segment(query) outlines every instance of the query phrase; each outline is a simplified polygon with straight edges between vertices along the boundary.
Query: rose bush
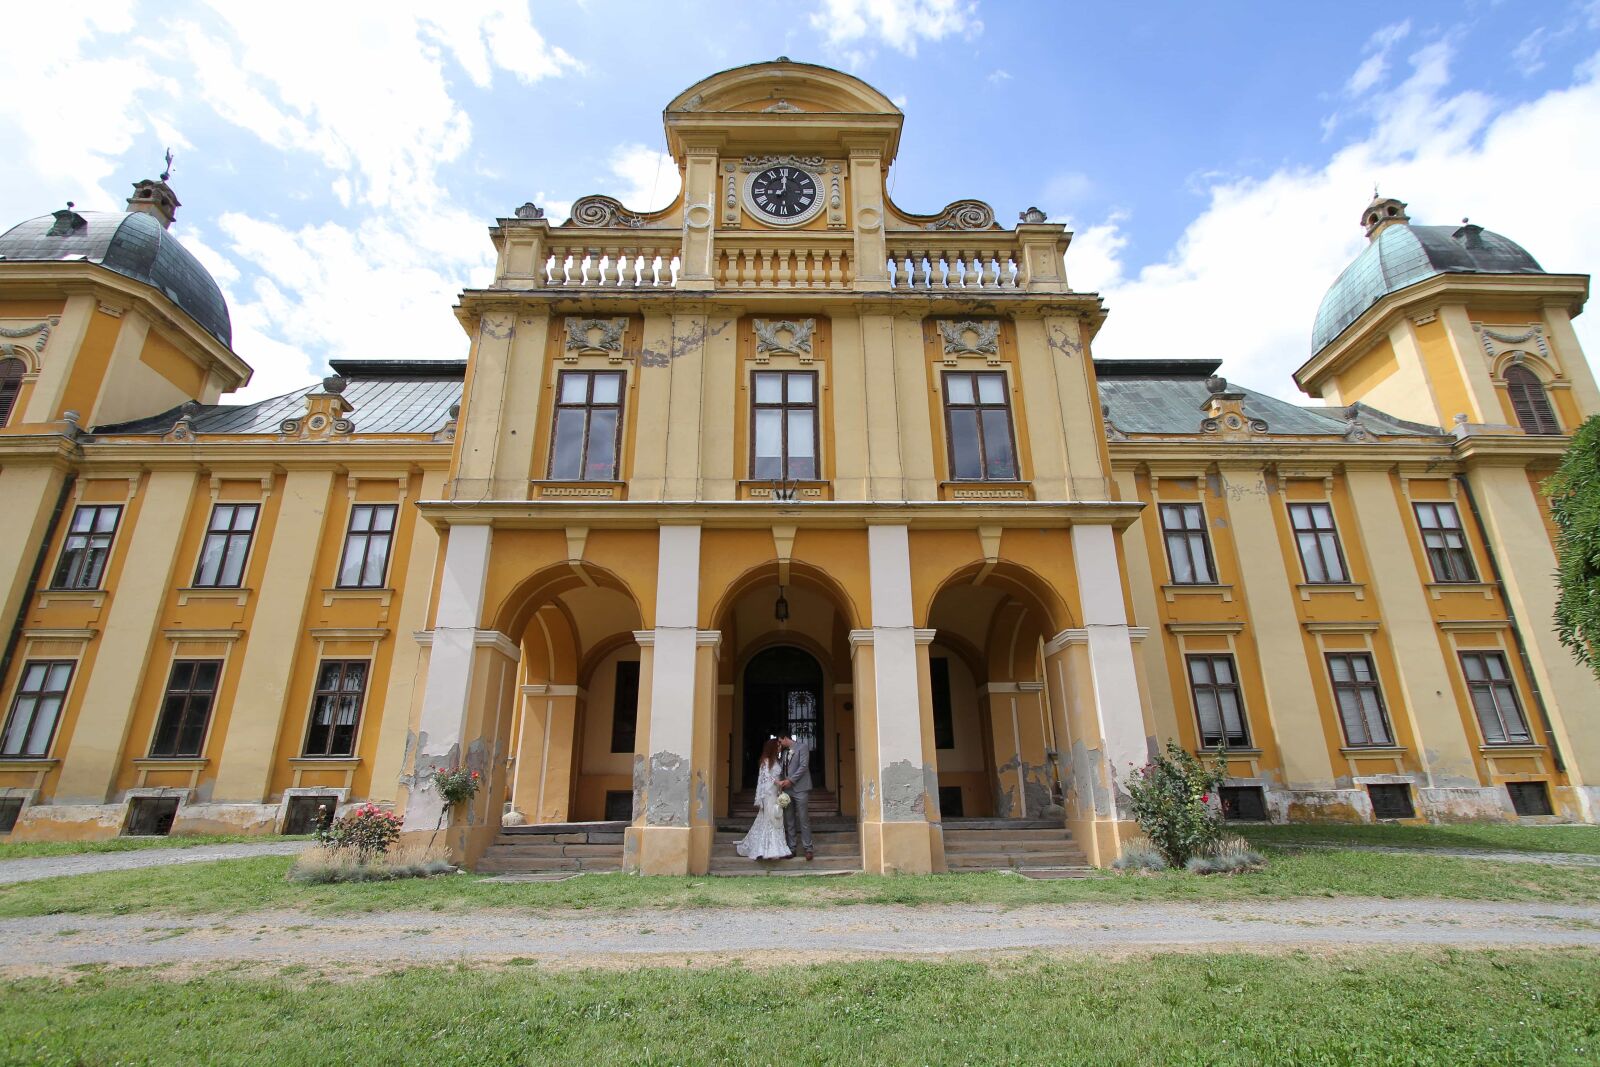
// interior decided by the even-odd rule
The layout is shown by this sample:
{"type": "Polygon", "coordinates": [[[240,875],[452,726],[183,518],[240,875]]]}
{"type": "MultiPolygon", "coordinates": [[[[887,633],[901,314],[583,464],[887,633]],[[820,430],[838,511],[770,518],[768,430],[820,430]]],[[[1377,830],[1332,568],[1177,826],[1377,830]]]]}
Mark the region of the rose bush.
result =
{"type": "Polygon", "coordinates": [[[1219,751],[1215,764],[1209,766],[1170,740],[1165,753],[1157,754],[1144,767],[1135,769],[1129,776],[1128,785],[1134,817],[1152,845],[1172,868],[1183,868],[1191,857],[1214,846],[1222,835],[1223,824],[1220,806],[1210,804],[1211,797],[1228,775],[1225,754],[1219,751]]]}
{"type": "Polygon", "coordinates": [[[331,853],[347,852],[353,854],[358,864],[365,864],[387,853],[399,836],[402,820],[399,815],[366,802],[318,830],[316,840],[331,853]]]}
{"type": "Polygon", "coordinates": [[[442,769],[434,771],[433,780],[436,789],[449,807],[467,801],[475,797],[481,783],[479,771],[470,771],[463,767],[447,771],[442,769]]]}

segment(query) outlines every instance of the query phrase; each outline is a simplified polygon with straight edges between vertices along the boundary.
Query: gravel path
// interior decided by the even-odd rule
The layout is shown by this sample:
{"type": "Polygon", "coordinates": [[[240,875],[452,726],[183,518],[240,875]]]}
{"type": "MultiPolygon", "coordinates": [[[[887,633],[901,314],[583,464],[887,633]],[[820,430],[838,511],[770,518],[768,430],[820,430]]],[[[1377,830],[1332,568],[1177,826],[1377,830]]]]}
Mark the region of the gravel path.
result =
{"type": "Polygon", "coordinates": [[[641,912],[612,915],[537,916],[507,912],[444,916],[432,912],[313,917],[285,911],[199,919],[62,915],[0,921],[0,973],[42,973],[83,964],[208,966],[220,962],[370,966],[395,963],[490,962],[516,957],[584,967],[739,958],[753,964],[873,956],[910,957],[1023,950],[1106,951],[1164,947],[1271,948],[1578,946],[1600,950],[1600,907],[1558,905],[1342,898],[1225,905],[1107,905],[1038,906],[1004,910],[993,907],[838,906],[824,909],[698,910],[641,912]]]}
{"type": "Polygon", "coordinates": [[[268,855],[293,855],[308,847],[305,841],[272,842],[141,849],[121,852],[83,853],[59,856],[23,858],[0,861],[0,884],[10,884],[67,875],[83,874],[268,855]]]}

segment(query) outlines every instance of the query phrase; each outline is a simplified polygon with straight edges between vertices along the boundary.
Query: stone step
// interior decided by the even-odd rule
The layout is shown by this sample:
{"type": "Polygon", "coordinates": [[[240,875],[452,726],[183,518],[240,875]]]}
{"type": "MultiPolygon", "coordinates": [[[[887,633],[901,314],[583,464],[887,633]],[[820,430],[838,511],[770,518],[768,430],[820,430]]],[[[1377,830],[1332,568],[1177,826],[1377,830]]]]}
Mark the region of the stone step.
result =
{"type": "Polygon", "coordinates": [[[977,854],[999,852],[1028,852],[1051,851],[1074,848],[1070,840],[1058,836],[1030,839],[1014,839],[1002,841],[980,838],[953,840],[947,837],[944,842],[946,854],[977,854]]]}
{"type": "MultiPolygon", "coordinates": [[[[813,852],[816,857],[856,857],[859,861],[860,849],[859,844],[847,844],[814,842],[813,852]]],[[[720,843],[714,848],[713,858],[741,859],[732,843],[720,843]]]]}
{"type": "Polygon", "coordinates": [[[754,861],[736,857],[732,859],[714,858],[709,872],[714,875],[748,876],[778,873],[802,874],[814,874],[859,872],[861,868],[859,857],[819,857],[810,863],[799,857],[783,860],[764,860],[754,861]]]}
{"type": "Polygon", "coordinates": [[[1058,821],[1043,819],[1020,819],[977,817],[953,817],[943,819],[942,824],[945,831],[980,830],[994,831],[1017,830],[1049,830],[1065,832],[1063,824],[1058,821]]]}
{"type": "Polygon", "coordinates": [[[556,857],[586,858],[591,857],[621,857],[622,851],[620,844],[555,844],[511,842],[496,842],[487,850],[486,855],[533,858],[556,857]]]}
{"type": "Polygon", "coordinates": [[[544,844],[583,844],[606,845],[618,848],[622,847],[624,836],[621,832],[601,832],[590,834],[562,832],[558,833],[516,834],[504,833],[497,835],[495,843],[544,844]]]}
{"type": "Polygon", "coordinates": [[[620,835],[630,825],[625,821],[595,821],[591,822],[578,822],[531,824],[520,826],[502,826],[500,833],[508,835],[586,833],[615,833],[620,835]]]}
{"type": "Polygon", "coordinates": [[[1045,852],[1021,854],[1011,853],[959,854],[946,856],[946,867],[953,871],[959,870],[1014,869],[1032,867],[1068,867],[1086,865],[1086,858],[1077,851],[1062,850],[1057,852],[1045,852]]]}
{"type": "Polygon", "coordinates": [[[1022,841],[1046,839],[1063,840],[1072,840],[1069,832],[1060,827],[1044,829],[974,829],[961,826],[952,826],[946,822],[943,828],[943,837],[946,842],[956,841],[960,842],[977,840],[997,842],[1006,841],[1022,841]]]}

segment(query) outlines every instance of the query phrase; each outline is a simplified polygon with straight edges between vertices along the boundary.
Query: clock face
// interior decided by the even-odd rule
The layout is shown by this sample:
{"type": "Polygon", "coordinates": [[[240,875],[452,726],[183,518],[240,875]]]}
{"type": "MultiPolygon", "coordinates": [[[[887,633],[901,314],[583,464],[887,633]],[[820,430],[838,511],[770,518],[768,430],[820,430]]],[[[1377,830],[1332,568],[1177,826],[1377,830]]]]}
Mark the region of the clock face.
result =
{"type": "Polygon", "coordinates": [[[807,220],[819,210],[821,205],[818,188],[814,177],[806,171],[793,166],[780,165],[768,168],[753,175],[747,188],[748,204],[752,210],[767,220],[781,224],[794,224],[807,220]]]}

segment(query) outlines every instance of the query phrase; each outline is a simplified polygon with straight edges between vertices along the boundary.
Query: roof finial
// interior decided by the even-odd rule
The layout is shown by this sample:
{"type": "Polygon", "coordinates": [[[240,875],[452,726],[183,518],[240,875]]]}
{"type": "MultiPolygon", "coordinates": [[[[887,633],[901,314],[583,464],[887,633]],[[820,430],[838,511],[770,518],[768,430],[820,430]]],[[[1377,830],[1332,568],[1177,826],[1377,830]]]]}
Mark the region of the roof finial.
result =
{"type": "Polygon", "coordinates": [[[172,151],[169,146],[165,152],[165,161],[166,165],[165,169],[160,176],[160,180],[166,183],[170,178],[174,156],[172,151]]]}

